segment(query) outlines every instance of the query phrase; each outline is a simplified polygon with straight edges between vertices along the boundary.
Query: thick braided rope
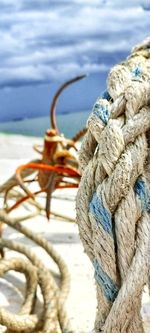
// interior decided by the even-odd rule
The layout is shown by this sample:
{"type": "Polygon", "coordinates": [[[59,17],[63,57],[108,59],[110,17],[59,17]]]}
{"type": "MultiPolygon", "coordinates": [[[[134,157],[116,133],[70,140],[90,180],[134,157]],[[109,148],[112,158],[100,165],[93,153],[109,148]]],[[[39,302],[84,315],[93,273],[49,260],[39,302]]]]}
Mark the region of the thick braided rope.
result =
{"type": "Polygon", "coordinates": [[[86,252],[90,258],[94,267],[97,292],[97,313],[95,323],[95,332],[114,333],[143,333],[143,327],[140,312],[143,286],[147,283],[150,273],[150,222],[149,211],[150,207],[149,174],[150,163],[149,142],[150,116],[150,38],[134,48],[129,58],[121,64],[114,67],[111,71],[108,78],[108,90],[98,99],[88,120],[88,129],[82,144],[79,157],[82,176],[77,196],[77,221],[81,238],[86,252]]]}

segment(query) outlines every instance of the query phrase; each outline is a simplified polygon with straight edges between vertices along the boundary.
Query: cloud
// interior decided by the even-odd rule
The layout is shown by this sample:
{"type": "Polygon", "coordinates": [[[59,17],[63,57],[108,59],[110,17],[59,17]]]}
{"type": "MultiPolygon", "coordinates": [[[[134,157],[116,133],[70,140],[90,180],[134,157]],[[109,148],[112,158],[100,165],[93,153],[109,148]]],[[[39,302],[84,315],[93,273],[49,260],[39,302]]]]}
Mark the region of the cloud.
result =
{"type": "Polygon", "coordinates": [[[70,2],[67,0],[19,0],[1,0],[0,5],[1,16],[0,25],[0,86],[10,86],[22,84],[37,84],[37,82],[45,83],[51,80],[58,80],[79,74],[84,72],[93,73],[101,71],[105,71],[116,62],[122,60],[133,46],[147,36],[150,29],[150,15],[148,9],[149,1],[129,1],[123,2],[120,0],[113,1],[103,0],[73,0],[70,2]]]}
{"type": "Polygon", "coordinates": [[[32,84],[46,83],[51,81],[58,80],[63,80],[69,77],[73,77],[73,73],[77,73],[75,74],[78,75],[87,73],[88,74],[107,71],[109,67],[103,64],[95,64],[85,63],[81,66],[78,62],[71,62],[70,63],[58,64],[54,66],[38,65],[34,67],[30,65],[26,66],[17,67],[13,67],[11,70],[7,67],[0,69],[0,87],[1,87],[20,86],[32,84]]]}

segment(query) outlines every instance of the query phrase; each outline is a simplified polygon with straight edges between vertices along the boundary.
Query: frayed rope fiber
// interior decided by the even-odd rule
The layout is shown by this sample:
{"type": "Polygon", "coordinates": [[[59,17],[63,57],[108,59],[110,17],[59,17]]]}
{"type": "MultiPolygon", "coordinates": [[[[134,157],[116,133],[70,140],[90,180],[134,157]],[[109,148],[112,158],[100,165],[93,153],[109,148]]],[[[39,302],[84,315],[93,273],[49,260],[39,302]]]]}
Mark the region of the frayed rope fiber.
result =
{"type": "Polygon", "coordinates": [[[129,57],[110,71],[107,82],[107,90],[97,99],[87,123],[87,132],[82,143],[79,155],[80,167],[82,175],[76,201],[77,219],[80,236],[85,250],[93,265],[97,292],[97,312],[95,322],[95,332],[112,333],[140,333],[144,332],[142,320],[140,312],[143,287],[149,282],[150,270],[150,37],[143,42],[136,46],[129,57]]]}

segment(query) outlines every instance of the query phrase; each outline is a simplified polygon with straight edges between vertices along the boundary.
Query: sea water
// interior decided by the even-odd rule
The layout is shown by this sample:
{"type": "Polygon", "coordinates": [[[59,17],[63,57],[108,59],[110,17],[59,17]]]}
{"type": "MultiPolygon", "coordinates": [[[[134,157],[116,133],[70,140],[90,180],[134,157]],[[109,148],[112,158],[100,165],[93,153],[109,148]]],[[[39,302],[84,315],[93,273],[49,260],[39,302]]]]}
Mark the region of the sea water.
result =
{"type": "MultiPolygon", "coordinates": [[[[14,121],[0,123],[0,133],[15,134],[20,134],[30,136],[39,136],[39,137],[43,136],[46,130],[51,127],[50,122],[50,118],[46,116],[46,117],[33,118],[29,119],[25,119],[14,121]]],[[[70,138],[76,134],[79,130],[86,126],[86,124],[90,111],[84,111],[82,112],[77,112],[58,115],[57,116],[57,125],[60,131],[60,133],[63,133],[66,137],[70,138]]]]}

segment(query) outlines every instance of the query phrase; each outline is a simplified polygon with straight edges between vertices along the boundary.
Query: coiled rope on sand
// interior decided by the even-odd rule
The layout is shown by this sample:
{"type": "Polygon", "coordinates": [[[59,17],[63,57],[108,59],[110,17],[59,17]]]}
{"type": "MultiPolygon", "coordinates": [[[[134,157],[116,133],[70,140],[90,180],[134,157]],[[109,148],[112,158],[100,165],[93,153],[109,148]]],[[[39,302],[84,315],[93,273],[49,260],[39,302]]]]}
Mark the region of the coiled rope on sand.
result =
{"type": "Polygon", "coordinates": [[[140,312],[143,287],[148,283],[150,272],[150,147],[150,37],[142,43],[134,48],[127,60],[113,68],[110,72],[107,83],[108,89],[96,102],[87,123],[88,130],[82,144],[79,157],[82,176],[77,196],[77,221],[81,238],[86,252],[94,267],[97,292],[97,312],[95,322],[95,332],[112,333],[144,333],[140,312]]]}
{"type": "Polygon", "coordinates": [[[20,253],[27,257],[24,259],[16,257],[9,259],[0,259],[0,277],[10,270],[18,271],[24,274],[26,278],[26,291],[25,300],[19,314],[14,314],[9,312],[3,308],[0,308],[0,324],[7,327],[7,332],[20,332],[57,333],[75,333],[73,331],[65,309],[65,302],[68,295],[70,284],[70,276],[68,272],[68,269],[64,261],[58,253],[54,249],[50,243],[44,238],[42,236],[32,232],[31,230],[20,223],[20,218],[15,219],[11,217],[2,210],[0,210],[0,221],[17,230],[43,248],[54,261],[59,269],[61,281],[59,288],[50,271],[28,246],[15,241],[8,240],[3,238],[0,239],[0,248],[2,249],[7,248],[20,253]],[[43,311],[41,317],[39,317],[35,314],[33,314],[36,294],[38,285],[40,286],[43,298],[43,311]]]}

